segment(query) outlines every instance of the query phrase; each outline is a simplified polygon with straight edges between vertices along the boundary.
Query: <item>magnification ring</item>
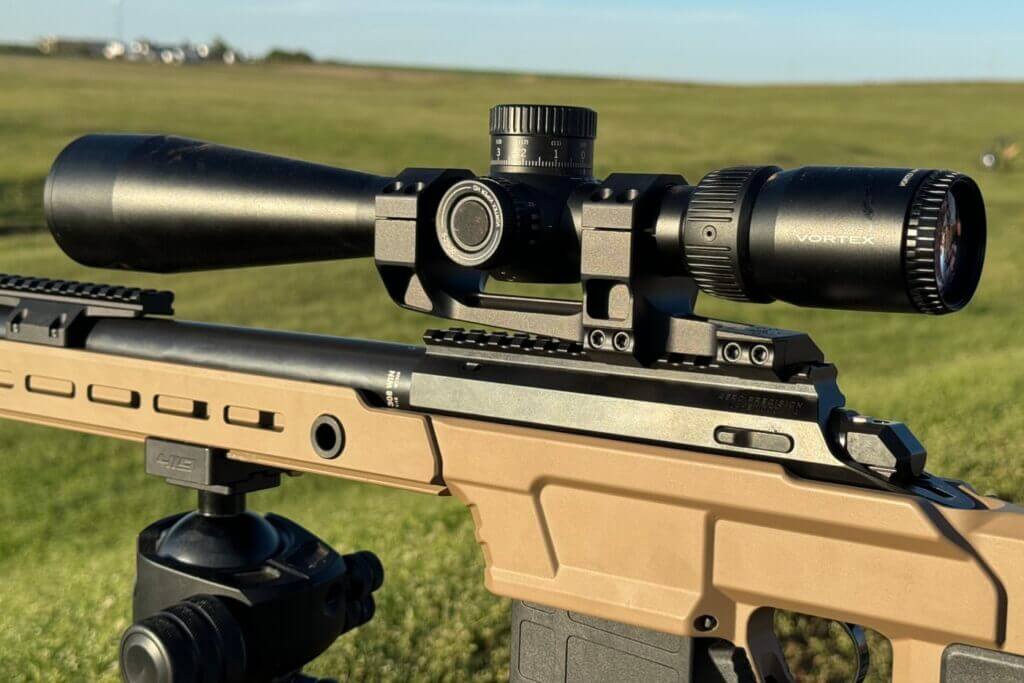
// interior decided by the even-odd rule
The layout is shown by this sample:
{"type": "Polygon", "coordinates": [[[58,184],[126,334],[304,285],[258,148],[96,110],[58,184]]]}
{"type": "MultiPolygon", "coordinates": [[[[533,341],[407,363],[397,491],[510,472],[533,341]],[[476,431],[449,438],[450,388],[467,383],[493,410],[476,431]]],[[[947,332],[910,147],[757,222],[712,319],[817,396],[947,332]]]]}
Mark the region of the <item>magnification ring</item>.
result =
{"type": "Polygon", "coordinates": [[[753,292],[744,274],[744,266],[748,261],[748,241],[750,218],[757,192],[770,176],[781,169],[773,166],[746,166],[721,169],[710,173],[703,178],[692,193],[686,213],[683,234],[683,256],[687,271],[703,291],[716,297],[745,302],[769,302],[772,298],[761,298],[753,292]]]}

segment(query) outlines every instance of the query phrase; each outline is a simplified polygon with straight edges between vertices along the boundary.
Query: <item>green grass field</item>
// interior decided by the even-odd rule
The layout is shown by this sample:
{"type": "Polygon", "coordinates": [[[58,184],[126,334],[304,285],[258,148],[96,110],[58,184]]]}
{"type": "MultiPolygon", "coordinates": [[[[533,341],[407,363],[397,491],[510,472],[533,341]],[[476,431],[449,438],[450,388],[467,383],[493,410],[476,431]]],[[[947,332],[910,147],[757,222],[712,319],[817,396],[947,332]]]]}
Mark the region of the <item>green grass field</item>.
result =
{"type": "MultiPolygon", "coordinates": [[[[159,286],[176,290],[179,318],[410,341],[417,340],[428,319],[399,310],[385,297],[370,263],[346,262],[165,277],[90,271],[71,263],[41,231],[40,187],[51,160],[72,137],[90,131],[169,132],[375,172],[394,173],[407,166],[460,166],[486,170],[486,109],[501,100],[584,104],[600,111],[597,174],[614,170],[679,172],[694,182],[712,168],[741,163],[889,165],[907,167],[947,167],[977,173],[988,203],[990,223],[987,271],[971,308],[946,318],[803,310],[779,304],[758,308],[702,299],[701,313],[809,331],[839,368],[848,403],[862,412],[907,421],[929,449],[931,471],[969,480],[981,491],[1024,502],[1024,467],[1017,446],[1024,437],[1024,345],[1024,279],[1017,254],[1024,253],[1024,172],[980,173],[975,160],[997,134],[1024,137],[1024,84],[961,84],[748,88],[329,67],[164,68],[74,61],[0,57],[0,271],[159,286]]],[[[116,645],[129,616],[135,534],[148,522],[191,506],[191,496],[143,475],[139,446],[4,422],[0,427],[0,675],[5,681],[116,680],[116,645]]],[[[253,498],[250,505],[294,517],[342,551],[365,547],[379,553],[389,573],[374,621],[336,644],[308,670],[349,680],[501,680],[508,677],[507,603],[483,590],[483,568],[469,514],[455,501],[312,477],[301,477],[253,498]]],[[[801,680],[841,680],[842,662],[816,640],[800,653],[803,665],[820,671],[801,680]]]]}

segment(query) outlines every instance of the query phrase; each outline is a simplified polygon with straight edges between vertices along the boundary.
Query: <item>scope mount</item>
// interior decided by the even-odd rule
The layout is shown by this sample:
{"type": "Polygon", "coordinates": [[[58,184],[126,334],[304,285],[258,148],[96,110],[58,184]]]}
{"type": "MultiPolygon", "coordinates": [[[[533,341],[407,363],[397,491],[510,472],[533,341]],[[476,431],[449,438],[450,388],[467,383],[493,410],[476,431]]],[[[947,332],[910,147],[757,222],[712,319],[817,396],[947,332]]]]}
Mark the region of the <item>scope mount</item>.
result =
{"type": "MultiPolygon", "coordinates": [[[[651,277],[637,265],[656,257],[654,241],[644,229],[673,189],[687,183],[680,175],[613,174],[602,182],[584,183],[575,191],[581,229],[575,249],[579,255],[582,298],[576,301],[490,293],[484,290],[489,275],[484,269],[457,263],[442,248],[435,217],[452,187],[459,193],[466,183],[480,183],[469,171],[450,169],[408,169],[381,190],[376,199],[375,260],[387,291],[399,305],[436,316],[583,344],[586,353],[610,362],[649,364],[665,356],[686,357],[707,363],[722,358],[725,343],[720,343],[717,324],[695,316],[693,310],[698,290],[696,283],[686,276],[651,277]]],[[[765,365],[769,357],[760,357],[756,364],[765,365]]]]}
{"type": "MultiPolygon", "coordinates": [[[[490,111],[491,157],[490,176],[480,177],[465,169],[407,169],[379,190],[375,203],[374,258],[388,293],[399,305],[436,316],[580,344],[584,354],[607,362],[648,366],[664,358],[701,365],[721,363],[771,368],[785,375],[779,359],[791,366],[823,360],[812,343],[805,354],[775,353],[775,340],[784,335],[760,327],[743,330],[760,340],[740,347],[742,359],[735,356],[736,342],[722,334],[721,324],[694,315],[698,280],[671,267],[656,269],[651,265],[685,258],[682,235],[692,188],[681,175],[616,173],[601,181],[592,177],[597,114],[590,109],[566,106],[513,104],[496,106],[490,111]],[[578,301],[485,292],[488,277],[517,282],[582,282],[582,296],[578,301]],[[502,267],[513,260],[516,268],[502,267]]],[[[749,170],[762,181],[768,174],[749,170]]]]}

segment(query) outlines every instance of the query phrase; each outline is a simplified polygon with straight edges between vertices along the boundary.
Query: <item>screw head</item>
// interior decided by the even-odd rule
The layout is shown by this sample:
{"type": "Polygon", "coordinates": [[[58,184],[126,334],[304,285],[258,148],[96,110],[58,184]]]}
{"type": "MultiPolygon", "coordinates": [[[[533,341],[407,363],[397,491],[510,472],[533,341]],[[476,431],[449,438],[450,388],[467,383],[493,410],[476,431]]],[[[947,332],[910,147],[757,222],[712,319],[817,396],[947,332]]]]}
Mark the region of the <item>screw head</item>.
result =
{"type": "Polygon", "coordinates": [[[694,622],[694,628],[700,632],[710,632],[717,628],[718,624],[718,620],[712,615],[700,615],[694,622]]]}

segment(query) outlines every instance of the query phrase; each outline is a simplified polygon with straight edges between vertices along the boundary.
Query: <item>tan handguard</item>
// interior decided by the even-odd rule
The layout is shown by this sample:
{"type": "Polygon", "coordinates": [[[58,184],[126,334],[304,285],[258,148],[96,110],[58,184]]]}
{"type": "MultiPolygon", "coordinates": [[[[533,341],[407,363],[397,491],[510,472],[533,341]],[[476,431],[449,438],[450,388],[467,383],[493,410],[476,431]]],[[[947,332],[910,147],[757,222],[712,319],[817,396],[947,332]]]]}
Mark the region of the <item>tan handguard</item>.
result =
{"type": "Polygon", "coordinates": [[[774,464],[676,449],[442,416],[433,416],[369,407],[353,389],[58,348],[0,341],[0,416],[132,440],[158,437],[227,449],[237,459],[432,493],[452,492],[471,509],[485,558],[487,587],[495,593],[679,635],[722,637],[748,650],[762,680],[789,678],[771,628],[773,609],[786,609],[870,627],[891,639],[893,649],[893,679],[899,683],[939,680],[947,647],[959,643],[997,652],[1024,654],[1024,516],[1021,508],[992,499],[980,499],[987,510],[961,510],[941,507],[914,497],[796,479],[774,464]],[[344,424],[345,448],[339,457],[325,461],[310,446],[309,426],[325,412],[344,424]]]}

